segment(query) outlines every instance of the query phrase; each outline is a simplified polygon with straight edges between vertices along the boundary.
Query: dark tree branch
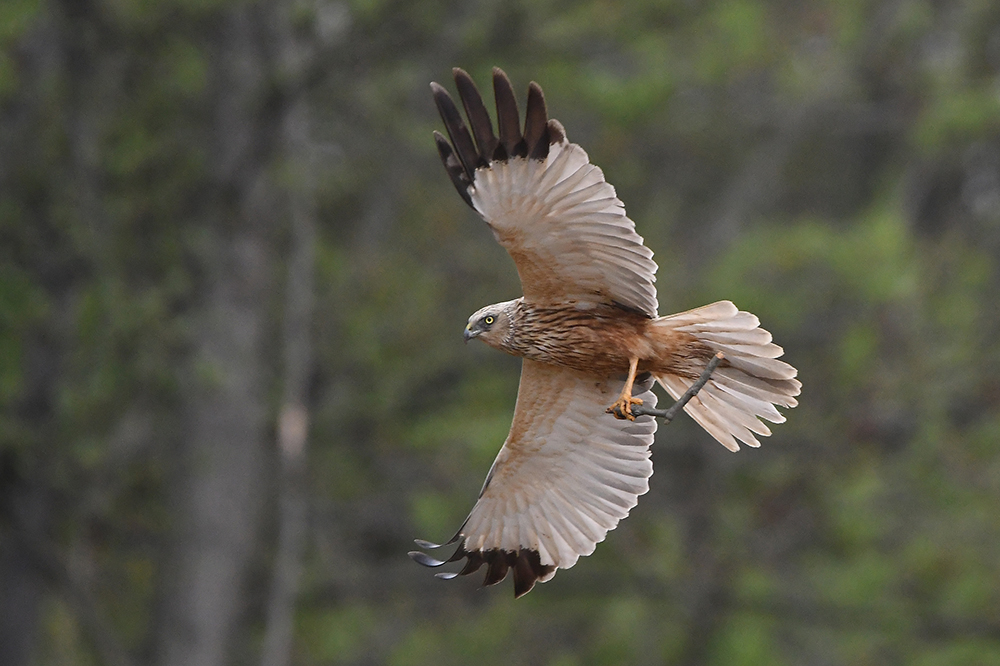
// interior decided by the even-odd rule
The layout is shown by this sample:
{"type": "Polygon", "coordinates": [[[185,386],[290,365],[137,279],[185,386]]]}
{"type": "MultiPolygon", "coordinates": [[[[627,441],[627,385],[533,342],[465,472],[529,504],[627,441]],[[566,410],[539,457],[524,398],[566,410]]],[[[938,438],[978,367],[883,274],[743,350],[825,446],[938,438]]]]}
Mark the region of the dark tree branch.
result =
{"type": "Polygon", "coordinates": [[[639,405],[631,407],[631,413],[635,416],[642,416],[647,415],[662,418],[669,424],[686,405],[705,385],[714,371],[724,358],[723,352],[718,352],[709,362],[697,381],[669,408],[665,410],[650,408],[639,405]]]}

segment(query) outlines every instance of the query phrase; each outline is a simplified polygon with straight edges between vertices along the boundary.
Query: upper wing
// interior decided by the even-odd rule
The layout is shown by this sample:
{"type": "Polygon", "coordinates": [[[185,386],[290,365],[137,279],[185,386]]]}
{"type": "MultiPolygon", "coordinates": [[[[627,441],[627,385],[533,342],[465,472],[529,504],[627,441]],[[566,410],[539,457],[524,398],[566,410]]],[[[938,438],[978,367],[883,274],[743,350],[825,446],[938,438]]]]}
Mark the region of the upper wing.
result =
{"type": "Polygon", "coordinates": [[[529,87],[525,127],[521,133],[517,104],[509,81],[502,71],[494,68],[494,85],[500,138],[494,136],[492,122],[474,83],[464,70],[454,69],[455,80],[472,130],[471,135],[449,94],[438,84],[431,83],[435,99],[451,141],[434,132],[439,151],[447,170],[461,195],[485,220],[516,263],[526,300],[542,303],[613,303],[655,318],[657,314],[653,253],[644,244],[613,188],[579,145],[569,143],[558,121],[548,120],[542,90],[533,81],[529,87]]]}
{"type": "MultiPolygon", "coordinates": [[[[524,359],[512,428],[490,471],[480,497],[462,528],[449,543],[460,542],[449,562],[469,557],[465,567],[457,574],[438,574],[447,578],[471,573],[488,564],[485,586],[499,582],[513,568],[517,597],[529,591],[536,580],[547,581],[558,568],[570,568],[581,555],[589,555],[648,489],[648,479],[652,473],[650,450],[656,428],[655,418],[644,416],[626,422],[604,412],[621,390],[622,380],[602,380],[580,372],[524,359]]],[[[654,380],[647,375],[636,381],[632,392],[648,406],[655,406],[656,398],[651,389],[654,380]]],[[[416,551],[410,556],[429,567],[445,564],[416,551]]],[[[437,547],[421,541],[423,547],[437,547]]]]}

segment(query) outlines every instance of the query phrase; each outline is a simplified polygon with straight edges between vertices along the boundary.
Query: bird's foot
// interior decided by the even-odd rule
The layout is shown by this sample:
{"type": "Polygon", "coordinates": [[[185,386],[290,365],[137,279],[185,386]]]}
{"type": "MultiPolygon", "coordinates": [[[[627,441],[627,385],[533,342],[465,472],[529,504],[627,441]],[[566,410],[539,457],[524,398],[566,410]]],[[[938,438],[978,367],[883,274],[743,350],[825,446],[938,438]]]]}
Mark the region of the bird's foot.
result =
{"type": "Polygon", "coordinates": [[[619,399],[606,410],[606,413],[610,413],[619,419],[636,420],[631,411],[631,405],[642,405],[644,400],[627,395],[623,395],[619,399]]]}

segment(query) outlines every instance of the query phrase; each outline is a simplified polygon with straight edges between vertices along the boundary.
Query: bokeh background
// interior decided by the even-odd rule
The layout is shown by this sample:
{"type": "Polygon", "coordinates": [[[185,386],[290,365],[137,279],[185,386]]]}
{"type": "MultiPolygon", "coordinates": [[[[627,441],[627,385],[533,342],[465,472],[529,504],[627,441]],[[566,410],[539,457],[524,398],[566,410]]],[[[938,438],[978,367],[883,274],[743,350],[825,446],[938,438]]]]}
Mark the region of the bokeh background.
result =
{"type": "Polygon", "coordinates": [[[399,0],[2,0],[0,21],[0,665],[162,666],[378,664],[1000,665],[1000,5],[994,0],[513,0],[508,2],[399,0]],[[596,552],[515,603],[510,582],[481,591],[470,577],[444,583],[406,558],[414,537],[447,540],[465,517],[510,424],[520,362],[461,339],[466,317],[480,306],[519,295],[514,265],[449,183],[430,136],[439,123],[427,85],[464,66],[486,91],[494,64],[506,69],[520,94],[536,79],[547,93],[549,111],[604,170],[656,257],[663,314],[726,298],[759,315],[801,373],[802,402],[761,449],[730,454],[684,417],[658,432],[650,491],[596,552]]]}

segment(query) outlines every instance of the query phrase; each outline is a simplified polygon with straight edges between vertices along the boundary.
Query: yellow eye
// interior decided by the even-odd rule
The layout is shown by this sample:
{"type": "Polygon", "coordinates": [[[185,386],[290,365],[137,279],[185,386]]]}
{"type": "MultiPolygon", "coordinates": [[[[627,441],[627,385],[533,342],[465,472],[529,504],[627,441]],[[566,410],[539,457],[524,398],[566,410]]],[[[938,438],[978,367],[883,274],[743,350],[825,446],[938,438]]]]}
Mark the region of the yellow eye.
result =
{"type": "Polygon", "coordinates": [[[488,316],[484,318],[484,322],[488,325],[489,325],[493,324],[494,320],[494,316],[488,316]]]}

